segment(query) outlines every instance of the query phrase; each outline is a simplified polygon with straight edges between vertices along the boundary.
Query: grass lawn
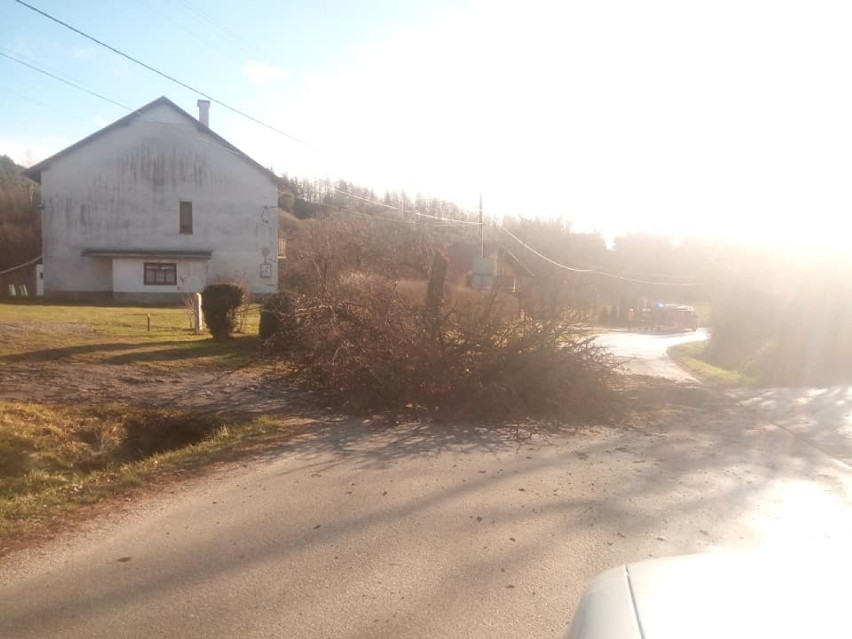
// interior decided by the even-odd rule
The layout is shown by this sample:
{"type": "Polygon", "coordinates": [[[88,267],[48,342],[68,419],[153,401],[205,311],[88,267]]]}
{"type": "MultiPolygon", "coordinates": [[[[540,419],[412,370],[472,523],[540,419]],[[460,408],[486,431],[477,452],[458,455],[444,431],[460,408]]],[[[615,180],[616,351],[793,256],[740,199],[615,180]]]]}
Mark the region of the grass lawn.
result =
{"type": "Polygon", "coordinates": [[[259,306],[253,305],[247,309],[241,332],[226,342],[214,342],[208,333],[196,334],[190,329],[190,316],[186,309],[177,307],[157,308],[122,306],[96,306],[0,302],[0,361],[61,361],[65,363],[92,363],[137,364],[148,367],[171,368],[204,364],[236,365],[249,360],[257,349],[257,328],[259,320],[259,306]]]}
{"type": "MultiPolygon", "coordinates": [[[[86,507],[107,498],[171,480],[193,469],[199,469],[236,451],[280,440],[282,433],[310,422],[306,419],[222,413],[215,410],[147,408],[106,405],[98,397],[69,395],[66,404],[0,400],[0,556],[29,539],[49,535],[92,510],[86,507]]],[[[31,303],[0,303],[0,376],[5,365],[26,366],[36,378],[45,370],[61,369],[67,376],[75,376],[75,366],[97,364],[116,367],[116,372],[132,369],[172,371],[190,380],[194,371],[227,370],[252,362],[258,352],[257,327],[260,307],[249,308],[242,333],[225,342],[214,342],[208,334],[196,335],[190,328],[189,314],[183,309],[31,303]]]]}
{"type": "Polygon", "coordinates": [[[675,346],[668,349],[668,355],[682,367],[706,383],[722,386],[751,386],[755,384],[755,380],[743,372],[722,368],[708,362],[703,359],[706,343],[702,342],[693,342],[675,346]]]}

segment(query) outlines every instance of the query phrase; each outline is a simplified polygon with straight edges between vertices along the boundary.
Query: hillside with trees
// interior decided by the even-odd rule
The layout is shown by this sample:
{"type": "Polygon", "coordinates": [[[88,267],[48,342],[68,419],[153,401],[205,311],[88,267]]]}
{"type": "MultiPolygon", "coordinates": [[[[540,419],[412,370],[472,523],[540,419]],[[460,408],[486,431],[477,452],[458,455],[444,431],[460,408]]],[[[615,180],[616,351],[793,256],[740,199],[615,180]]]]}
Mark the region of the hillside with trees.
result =
{"type": "Polygon", "coordinates": [[[2,155],[0,159],[0,270],[7,269],[38,257],[41,253],[40,220],[38,205],[40,201],[40,189],[36,184],[21,175],[23,168],[15,164],[9,157],[2,155]]]}

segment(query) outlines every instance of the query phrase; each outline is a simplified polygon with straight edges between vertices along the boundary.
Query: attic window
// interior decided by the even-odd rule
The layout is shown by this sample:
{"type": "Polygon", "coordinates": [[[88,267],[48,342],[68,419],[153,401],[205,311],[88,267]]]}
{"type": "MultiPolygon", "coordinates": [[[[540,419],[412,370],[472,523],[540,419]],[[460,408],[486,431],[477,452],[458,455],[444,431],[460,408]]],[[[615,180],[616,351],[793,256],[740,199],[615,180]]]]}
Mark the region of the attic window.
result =
{"type": "Polygon", "coordinates": [[[144,262],[144,285],[176,285],[176,263],[144,262]]]}
{"type": "Polygon", "coordinates": [[[180,217],[180,234],[193,234],[192,202],[185,201],[181,201],[179,213],[180,217]]]}

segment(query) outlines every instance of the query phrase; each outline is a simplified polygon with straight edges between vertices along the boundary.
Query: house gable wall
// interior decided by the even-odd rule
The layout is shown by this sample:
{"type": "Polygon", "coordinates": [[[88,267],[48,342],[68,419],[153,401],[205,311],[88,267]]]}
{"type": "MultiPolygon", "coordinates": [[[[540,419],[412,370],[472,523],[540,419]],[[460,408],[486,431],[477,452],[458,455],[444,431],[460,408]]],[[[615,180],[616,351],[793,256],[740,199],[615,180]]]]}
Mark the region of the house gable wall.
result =
{"type": "MultiPolygon", "coordinates": [[[[43,250],[46,294],[87,291],[144,292],[142,260],[131,261],[81,255],[84,249],[135,249],[153,251],[212,251],[211,259],[205,266],[208,281],[223,276],[244,281],[254,293],[268,293],[277,290],[277,188],[271,176],[213,139],[204,128],[167,104],[156,104],[122,126],[115,127],[50,163],[41,172],[43,205],[43,250]],[[192,234],[180,233],[180,201],[192,202],[192,234]],[[271,264],[270,277],[261,277],[261,264],[271,264]]],[[[205,283],[192,276],[176,292],[199,290],[205,283]]],[[[150,293],[163,293],[162,287],[150,287],[150,293]]]]}

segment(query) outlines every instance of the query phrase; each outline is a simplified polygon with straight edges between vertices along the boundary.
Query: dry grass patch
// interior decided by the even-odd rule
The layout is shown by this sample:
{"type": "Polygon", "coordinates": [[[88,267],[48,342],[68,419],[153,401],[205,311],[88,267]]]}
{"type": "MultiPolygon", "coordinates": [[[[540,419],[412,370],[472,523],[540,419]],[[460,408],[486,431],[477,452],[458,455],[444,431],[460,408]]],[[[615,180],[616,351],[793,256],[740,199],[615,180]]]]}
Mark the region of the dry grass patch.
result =
{"type": "Polygon", "coordinates": [[[266,435],[272,441],[295,422],[268,418],[183,411],[134,409],[116,406],[79,408],[8,401],[0,404],[0,554],[34,533],[56,524],[56,516],[122,493],[139,486],[164,481],[177,472],[201,465],[247,444],[262,442],[266,435]]]}

